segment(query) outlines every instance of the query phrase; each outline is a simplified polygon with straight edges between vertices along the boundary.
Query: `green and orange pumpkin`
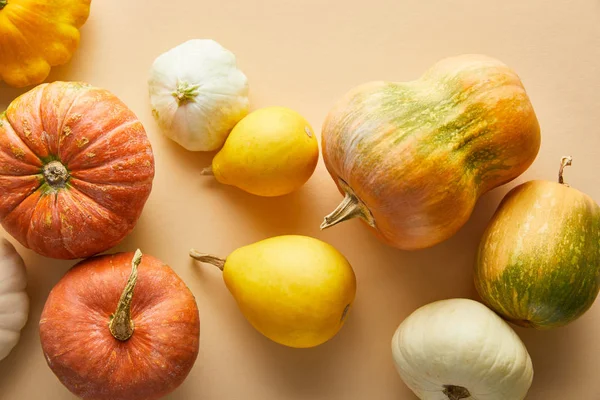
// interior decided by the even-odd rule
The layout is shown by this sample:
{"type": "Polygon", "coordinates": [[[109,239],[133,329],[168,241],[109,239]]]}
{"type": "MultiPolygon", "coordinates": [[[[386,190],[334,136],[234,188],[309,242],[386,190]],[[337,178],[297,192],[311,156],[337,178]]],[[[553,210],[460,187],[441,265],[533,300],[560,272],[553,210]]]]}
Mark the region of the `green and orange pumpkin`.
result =
{"type": "Polygon", "coordinates": [[[479,248],[475,271],[475,281],[477,289],[485,303],[506,319],[518,325],[543,329],[566,325],[586,312],[594,302],[600,289],[600,207],[587,195],[562,183],[562,169],[570,163],[570,158],[564,158],[561,166],[560,183],[540,180],[526,182],[511,190],[504,198],[486,230],[479,248]]]}
{"type": "Polygon", "coordinates": [[[536,157],[540,146],[540,131],[537,119],[527,94],[517,74],[500,61],[481,55],[463,55],[442,60],[417,80],[409,82],[372,82],[357,87],[344,96],[327,116],[322,132],[322,147],[326,167],[345,198],[336,210],[325,218],[322,229],[351,218],[360,217],[388,244],[407,250],[426,248],[446,240],[458,231],[468,219],[478,198],[484,193],[517,177],[526,170],[536,157]]]}

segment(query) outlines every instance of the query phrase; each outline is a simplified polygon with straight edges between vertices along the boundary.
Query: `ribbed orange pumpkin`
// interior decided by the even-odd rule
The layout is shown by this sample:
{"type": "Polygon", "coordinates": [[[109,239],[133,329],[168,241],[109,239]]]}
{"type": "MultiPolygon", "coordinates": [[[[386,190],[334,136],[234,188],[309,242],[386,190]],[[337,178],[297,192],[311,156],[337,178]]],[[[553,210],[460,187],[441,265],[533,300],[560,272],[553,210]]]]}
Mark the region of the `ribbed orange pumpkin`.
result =
{"type": "Polygon", "coordinates": [[[323,157],[327,168],[345,198],[338,208],[324,220],[323,229],[350,218],[359,217],[366,221],[386,243],[405,250],[426,248],[446,240],[458,231],[468,219],[478,198],[484,193],[515,178],[525,171],[536,157],[540,144],[539,125],[531,103],[517,74],[498,60],[483,55],[463,55],[442,60],[417,80],[409,82],[373,82],[359,86],[343,97],[328,115],[323,127],[322,138],[323,157]]]}
{"type": "Polygon", "coordinates": [[[134,227],[151,190],[154,173],[154,160],[151,147],[141,123],[130,109],[109,91],[81,83],[57,82],[38,86],[13,101],[5,112],[0,115],[0,221],[5,229],[23,245],[43,255],[55,258],[68,259],[85,257],[104,251],[120,242],[134,227]]]}

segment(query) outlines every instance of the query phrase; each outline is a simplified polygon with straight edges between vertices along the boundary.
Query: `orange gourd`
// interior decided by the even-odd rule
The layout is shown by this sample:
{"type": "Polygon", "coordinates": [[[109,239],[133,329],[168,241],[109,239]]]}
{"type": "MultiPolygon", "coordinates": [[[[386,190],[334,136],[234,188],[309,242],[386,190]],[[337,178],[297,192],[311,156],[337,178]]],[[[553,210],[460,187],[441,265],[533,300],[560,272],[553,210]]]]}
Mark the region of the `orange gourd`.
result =
{"type": "Polygon", "coordinates": [[[72,393],[85,400],[152,400],[161,398],[179,386],[187,377],[198,355],[200,322],[196,302],[190,290],[171,268],[152,256],[143,255],[139,252],[100,256],[83,261],[67,272],[51,291],[41,315],[39,327],[42,350],[49,366],[59,379],[72,393]]]}
{"type": "Polygon", "coordinates": [[[340,100],[327,117],[322,129],[322,146],[325,165],[345,198],[336,210],[325,218],[322,228],[326,228],[348,219],[358,217],[364,220],[384,242],[402,249],[411,250],[429,247],[446,240],[457,232],[468,219],[478,198],[484,193],[515,178],[525,171],[536,157],[540,144],[539,124],[527,94],[517,74],[498,60],[480,55],[463,55],[442,60],[417,80],[403,83],[373,82],[356,87],[340,100]]]}
{"type": "Polygon", "coordinates": [[[56,82],[38,86],[13,101],[5,112],[0,115],[0,221],[5,229],[23,245],[45,256],[64,259],[83,258],[106,250],[117,244],[134,228],[151,190],[154,173],[154,160],[151,147],[141,123],[130,109],[109,91],[81,83],[56,82]]]}

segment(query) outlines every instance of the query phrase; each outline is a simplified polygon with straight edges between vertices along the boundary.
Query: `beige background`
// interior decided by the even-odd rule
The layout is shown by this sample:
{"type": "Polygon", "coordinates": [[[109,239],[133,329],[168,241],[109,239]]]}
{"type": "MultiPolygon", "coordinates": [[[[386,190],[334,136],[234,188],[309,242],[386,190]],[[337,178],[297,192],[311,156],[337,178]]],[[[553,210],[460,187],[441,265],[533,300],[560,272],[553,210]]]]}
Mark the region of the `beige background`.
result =
{"type": "MultiPolygon", "coordinates": [[[[196,295],[201,315],[201,351],[194,369],[181,387],[168,399],[242,400],[386,400],[415,399],[394,371],[389,342],[398,323],[417,307],[434,300],[455,297],[475,297],[471,273],[474,254],[481,233],[503,194],[517,182],[495,190],[481,199],[469,223],[455,237],[432,249],[409,253],[384,246],[356,221],[320,233],[318,227],[322,217],[342,199],[321,163],[311,181],[297,193],[277,199],[258,198],[214,183],[198,174],[211,161],[212,154],[190,153],[160,135],[148,106],[146,76],[154,57],[189,38],[213,38],[237,54],[240,66],[249,77],[253,108],[271,105],[291,106],[307,117],[317,132],[332,103],[352,86],[371,80],[413,80],[441,57],[479,51],[503,60],[521,74],[543,129],[542,149],[535,163],[518,181],[536,178],[555,179],[560,155],[571,154],[575,162],[565,175],[570,184],[600,201],[600,2],[596,0],[512,0],[508,1],[454,0],[273,0],[217,1],[195,0],[94,0],[90,19],[83,29],[81,47],[69,65],[55,69],[48,80],[82,80],[109,89],[125,101],[140,117],[154,146],[157,172],[154,189],[136,229],[116,250],[132,250],[137,246],[172,265],[196,295]],[[190,247],[223,255],[240,246],[271,236],[290,233],[316,236],[337,246],[353,264],[358,278],[357,302],[344,329],[332,341],[311,350],[293,350],[269,342],[250,327],[236,307],[216,269],[192,264],[186,254],[190,247]]],[[[596,304],[585,316],[568,327],[545,332],[517,329],[533,357],[536,375],[528,400],[600,399],[600,305],[596,304]]],[[[0,399],[73,399],[46,366],[39,343],[37,324],[47,293],[74,262],[49,260],[19,247],[28,266],[31,315],[20,343],[0,365],[0,399]]],[[[0,110],[24,90],[11,89],[0,84],[0,110]]]]}

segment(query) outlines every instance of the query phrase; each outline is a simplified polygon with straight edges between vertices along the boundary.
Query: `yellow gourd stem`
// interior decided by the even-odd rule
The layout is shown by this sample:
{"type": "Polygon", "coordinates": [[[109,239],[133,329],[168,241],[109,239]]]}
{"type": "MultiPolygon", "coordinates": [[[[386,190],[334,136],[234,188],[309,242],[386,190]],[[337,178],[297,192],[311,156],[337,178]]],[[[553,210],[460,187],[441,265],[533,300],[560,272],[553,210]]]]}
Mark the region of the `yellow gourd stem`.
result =
{"type": "Polygon", "coordinates": [[[212,166],[210,166],[205,168],[201,171],[201,175],[208,176],[214,176],[214,172],[212,166]]]}
{"type": "Polygon", "coordinates": [[[109,325],[109,329],[111,333],[117,340],[124,341],[128,340],[133,335],[134,329],[134,323],[131,317],[131,305],[134,289],[137,282],[138,272],[137,268],[141,262],[142,256],[142,252],[138,249],[133,256],[131,273],[124,290],[121,295],[116,311],[111,317],[109,325]]]}
{"type": "Polygon", "coordinates": [[[7,4],[7,0],[0,0],[0,10],[2,10],[7,4]]]}
{"type": "Polygon", "coordinates": [[[558,175],[558,182],[566,186],[570,186],[564,182],[563,176],[564,168],[567,166],[571,166],[572,162],[572,157],[570,156],[564,156],[561,158],[561,162],[558,175]]]}
{"type": "Polygon", "coordinates": [[[208,254],[199,252],[193,249],[189,252],[189,256],[199,261],[211,264],[217,267],[222,271],[224,270],[225,262],[227,260],[208,254]]]}

